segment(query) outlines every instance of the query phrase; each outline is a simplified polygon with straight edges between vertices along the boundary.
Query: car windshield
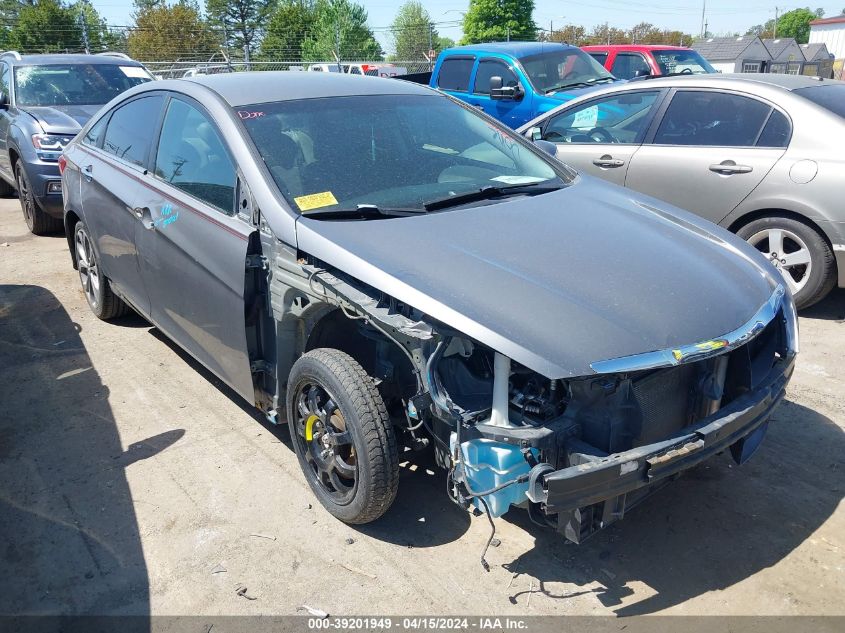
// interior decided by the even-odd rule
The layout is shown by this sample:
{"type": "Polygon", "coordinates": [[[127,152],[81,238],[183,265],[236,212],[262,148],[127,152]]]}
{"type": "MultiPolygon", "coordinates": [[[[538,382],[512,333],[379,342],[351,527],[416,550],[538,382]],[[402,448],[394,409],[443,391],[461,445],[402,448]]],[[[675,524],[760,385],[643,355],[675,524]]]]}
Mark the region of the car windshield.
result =
{"type": "Polygon", "coordinates": [[[794,91],[797,94],[845,119],[845,83],[835,83],[798,89],[794,91]]]}
{"type": "Polygon", "coordinates": [[[555,167],[524,139],[441,95],[356,96],[294,100],[237,107],[237,112],[281,192],[296,210],[303,212],[356,209],[360,206],[416,211],[457,205],[442,204],[445,198],[454,197],[456,202],[467,194],[504,189],[510,186],[534,186],[538,193],[541,187],[562,187],[575,176],[564,166],[555,167]]]}
{"type": "Polygon", "coordinates": [[[700,74],[715,73],[716,71],[699,53],[693,50],[654,50],[652,53],[663,75],[683,73],[692,74],[700,74]]]}
{"type": "Polygon", "coordinates": [[[152,80],[151,76],[143,67],[117,64],[53,64],[16,67],[14,72],[16,103],[21,106],[99,105],[106,103],[122,92],[136,85],[152,80]]]}
{"type": "Polygon", "coordinates": [[[576,48],[561,50],[555,50],[521,58],[520,62],[535,89],[540,92],[545,92],[585,83],[589,84],[604,80],[611,80],[615,77],[590,55],[576,48]]]}

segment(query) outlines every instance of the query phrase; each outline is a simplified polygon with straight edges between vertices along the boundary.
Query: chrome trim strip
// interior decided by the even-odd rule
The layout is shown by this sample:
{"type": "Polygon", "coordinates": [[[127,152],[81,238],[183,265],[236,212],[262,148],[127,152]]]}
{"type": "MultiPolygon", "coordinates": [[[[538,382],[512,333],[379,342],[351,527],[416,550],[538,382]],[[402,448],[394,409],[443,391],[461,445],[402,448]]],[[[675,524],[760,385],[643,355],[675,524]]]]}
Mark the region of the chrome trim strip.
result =
{"type": "Polygon", "coordinates": [[[728,352],[752,340],[774,319],[784,302],[786,291],[782,285],[778,285],[769,299],[750,320],[735,330],[717,338],[672,349],[665,349],[612,359],[594,362],[590,366],[597,374],[622,373],[674,366],[697,361],[728,352]]]}

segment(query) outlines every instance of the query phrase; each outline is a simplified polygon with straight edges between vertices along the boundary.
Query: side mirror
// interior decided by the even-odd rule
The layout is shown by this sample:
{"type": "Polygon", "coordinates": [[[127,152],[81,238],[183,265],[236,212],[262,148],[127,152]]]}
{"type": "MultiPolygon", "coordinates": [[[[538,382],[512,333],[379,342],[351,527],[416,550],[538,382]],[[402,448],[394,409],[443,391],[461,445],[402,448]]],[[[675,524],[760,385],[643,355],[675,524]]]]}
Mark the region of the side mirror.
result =
{"type": "Polygon", "coordinates": [[[542,140],[542,130],[540,126],[535,126],[530,128],[526,131],[525,136],[534,142],[542,140]]]}
{"type": "Polygon", "coordinates": [[[646,77],[651,76],[651,72],[649,70],[645,69],[641,69],[634,72],[634,78],[646,77]]]}
{"type": "Polygon", "coordinates": [[[542,140],[535,140],[534,143],[537,147],[546,153],[553,157],[556,157],[556,153],[557,147],[554,143],[548,141],[542,140]]]}
{"type": "Polygon", "coordinates": [[[490,98],[494,100],[518,100],[522,98],[524,94],[522,90],[519,86],[503,86],[503,79],[499,76],[494,76],[490,78],[490,98]]]}

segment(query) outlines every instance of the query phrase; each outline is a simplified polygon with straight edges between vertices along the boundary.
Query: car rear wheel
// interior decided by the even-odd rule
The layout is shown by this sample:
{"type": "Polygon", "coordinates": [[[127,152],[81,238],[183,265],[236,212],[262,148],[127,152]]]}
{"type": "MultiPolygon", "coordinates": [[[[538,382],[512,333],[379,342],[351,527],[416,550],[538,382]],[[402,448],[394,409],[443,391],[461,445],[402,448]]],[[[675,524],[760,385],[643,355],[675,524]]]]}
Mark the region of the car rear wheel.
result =
{"type": "Polygon", "coordinates": [[[103,276],[88,232],[83,222],[79,221],[74,227],[74,251],[80,280],[83,292],[91,309],[97,317],[103,320],[109,320],[126,314],[129,310],[129,306],[113,293],[111,289],[109,280],[103,276]]]}
{"type": "Polygon", "coordinates": [[[376,520],[386,512],[395,498],[398,486],[398,454],[395,434],[382,399],[374,382],[357,361],[345,353],[334,349],[316,349],[305,354],[294,364],[288,380],[287,417],[293,445],[308,484],[322,505],[333,515],[346,523],[361,524],[376,520]]]}
{"type": "Polygon", "coordinates": [[[831,248],[823,236],[817,231],[800,220],[784,216],[770,216],[755,220],[742,227],[737,233],[766,256],[775,268],[780,272],[791,291],[798,309],[806,308],[823,299],[835,285],[836,273],[834,256],[831,248]]]}
{"type": "Polygon", "coordinates": [[[26,224],[31,232],[36,235],[45,235],[58,232],[63,229],[63,223],[61,219],[54,218],[43,211],[34,196],[28,179],[22,166],[19,161],[15,167],[15,174],[19,199],[26,224]]]}

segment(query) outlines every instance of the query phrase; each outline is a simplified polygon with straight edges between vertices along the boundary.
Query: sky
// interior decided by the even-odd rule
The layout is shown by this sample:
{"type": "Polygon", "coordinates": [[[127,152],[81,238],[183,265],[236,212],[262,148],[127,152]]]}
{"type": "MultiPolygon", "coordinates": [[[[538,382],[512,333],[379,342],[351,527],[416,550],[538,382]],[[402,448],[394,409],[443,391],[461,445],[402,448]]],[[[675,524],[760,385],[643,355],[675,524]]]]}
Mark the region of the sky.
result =
{"type": "MultiPolygon", "coordinates": [[[[583,25],[588,28],[606,21],[612,26],[625,29],[645,20],[662,28],[675,29],[696,35],[701,31],[702,0],[579,0],[575,1],[535,0],[534,18],[539,27],[548,29],[552,23],[555,27],[569,23],[583,25]]],[[[705,0],[708,31],[715,34],[737,32],[744,33],[746,29],[775,17],[775,4],[765,4],[762,0],[747,0],[747,5],[736,0],[705,0]]],[[[461,35],[460,26],[454,24],[460,21],[469,4],[469,0],[421,0],[436,24],[439,34],[457,40],[461,35]]],[[[369,12],[369,23],[384,48],[390,49],[389,34],[383,30],[391,24],[401,0],[356,0],[369,12]]],[[[131,25],[132,0],[90,0],[92,4],[111,25],[131,25]]],[[[845,0],[814,3],[809,6],[824,8],[826,16],[838,15],[845,7],[845,0]]],[[[807,5],[803,4],[778,4],[781,13],[807,5]]]]}

